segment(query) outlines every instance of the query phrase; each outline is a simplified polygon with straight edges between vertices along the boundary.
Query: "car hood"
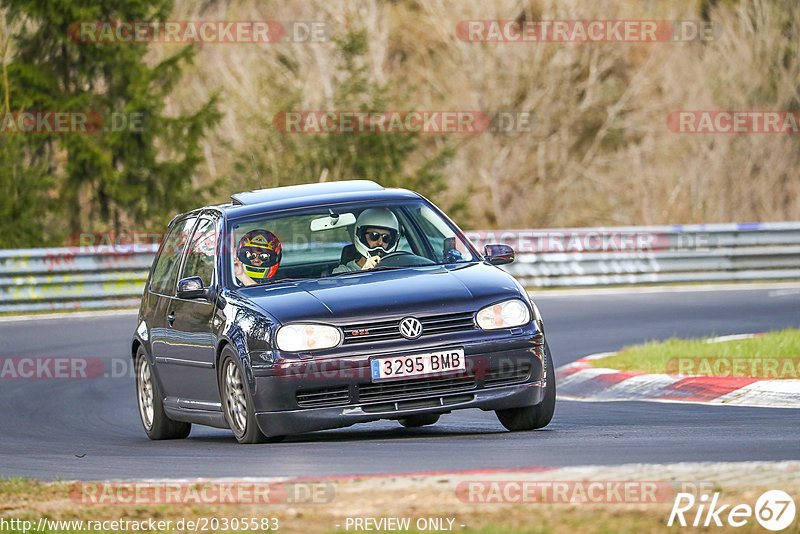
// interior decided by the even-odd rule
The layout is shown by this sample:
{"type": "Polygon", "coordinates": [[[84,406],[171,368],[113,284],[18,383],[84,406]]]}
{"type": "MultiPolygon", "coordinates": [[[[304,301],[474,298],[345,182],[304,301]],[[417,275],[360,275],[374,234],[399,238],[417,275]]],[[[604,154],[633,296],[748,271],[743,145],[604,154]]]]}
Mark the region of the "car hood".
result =
{"type": "Polygon", "coordinates": [[[422,316],[444,313],[472,312],[495,301],[520,295],[517,285],[511,276],[496,267],[485,264],[470,264],[456,267],[428,266],[393,270],[356,273],[341,276],[242,289],[240,293],[282,323],[297,321],[322,321],[340,325],[375,320],[399,318],[411,314],[422,316]]]}

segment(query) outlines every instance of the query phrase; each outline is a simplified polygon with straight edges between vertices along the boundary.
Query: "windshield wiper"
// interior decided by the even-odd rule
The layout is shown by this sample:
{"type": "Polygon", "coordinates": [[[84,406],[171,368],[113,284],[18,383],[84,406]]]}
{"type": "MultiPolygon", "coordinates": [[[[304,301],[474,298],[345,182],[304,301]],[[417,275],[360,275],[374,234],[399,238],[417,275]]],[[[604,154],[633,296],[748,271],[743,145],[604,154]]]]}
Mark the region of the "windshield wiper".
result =
{"type": "Polygon", "coordinates": [[[443,266],[462,266],[473,265],[480,262],[480,260],[468,260],[470,261],[447,262],[438,262],[432,265],[443,266]]]}
{"type": "Polygon", "coordinates": [[[335,277],[345,275],[367,272],[368,271],[359,270],[355,270],[357,271],[345,271],[337,273],[332,273],[323,278],[335,277]]]}
{"type": "Polygon", "coordinates": [[[284,278],[280,279],[267,281],[265,284],[260,284],[263,285],[268,285],[281,283],[288,282],[299,282],[308,280],[311,278],[284,278]]]}
{"type": "Polygon", "coordinates": [[[376,271],[385,270],[390,270],[403,269],[411,267],[415,267],[413,266],[383,266],[379,265],[375,267],[364,272],[376,271]]]}
{"type": "Polygon", "coordinates": [[[298,282],[302,281],[309,280],[309,278],[280,278],[282,279],[271,280],[261,283],[257,283],[256,285],[246,286],[242,286],[238,289],[243,289],[261,287],[287,282],[298,282]]]}
{"type": "Polygon", "coordinates": [[[367,273],[382,270],[388,270],[401,269],[408,268],[408,266],[381,266],[379,265],[371,269],[364,270],[348,271],[336,273],[331,274],[326,277],[334,277],[338,276],[363,273],[367,273]]]}

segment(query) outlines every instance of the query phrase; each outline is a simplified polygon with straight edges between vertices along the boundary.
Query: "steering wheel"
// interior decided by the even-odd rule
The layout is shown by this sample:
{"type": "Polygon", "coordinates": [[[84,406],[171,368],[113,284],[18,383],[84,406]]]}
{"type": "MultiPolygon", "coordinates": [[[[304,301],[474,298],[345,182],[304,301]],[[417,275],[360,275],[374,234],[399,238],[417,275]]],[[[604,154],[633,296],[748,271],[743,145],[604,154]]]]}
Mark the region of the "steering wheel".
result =
{"type": "Polygon", "coordinates": [[[401,266],[406,266],[429,265],[436,263],[429,259],[407,251],[394,251],[382,257],[382,258],[378,266],[386,266],[390,267],[401,266]]]}

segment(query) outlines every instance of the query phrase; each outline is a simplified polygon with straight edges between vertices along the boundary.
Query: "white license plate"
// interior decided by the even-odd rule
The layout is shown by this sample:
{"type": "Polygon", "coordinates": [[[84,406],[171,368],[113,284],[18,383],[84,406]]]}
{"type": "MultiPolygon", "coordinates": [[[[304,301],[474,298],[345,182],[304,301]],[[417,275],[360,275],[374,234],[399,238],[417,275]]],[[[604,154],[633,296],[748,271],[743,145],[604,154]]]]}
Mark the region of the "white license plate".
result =
{"type": "Polygon", "coordinates": [[[371,369],[372,381],[376,381],[393,378],[405,378],[429,375],[437,375],[448,372],[465,369],[464,349],[458,348],[429,353],[404,356],[397,356],[373,359],[371,363],[371,369]]]}

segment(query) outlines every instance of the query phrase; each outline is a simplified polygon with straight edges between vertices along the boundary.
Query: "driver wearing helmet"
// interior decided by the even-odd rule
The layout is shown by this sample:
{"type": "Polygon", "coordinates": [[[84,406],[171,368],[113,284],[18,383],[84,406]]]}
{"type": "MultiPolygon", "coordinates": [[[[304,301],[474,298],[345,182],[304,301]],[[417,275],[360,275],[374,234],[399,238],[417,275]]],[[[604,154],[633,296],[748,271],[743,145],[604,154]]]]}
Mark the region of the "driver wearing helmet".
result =
{"type": "Polygon", "coordinates": [[[332,274],[371,269],[377,266],[383,256],[395,251],[398,243],[399,225],[397,218],[390,210],[383,208],[371,208],[365,210],[359,215],[354,226],[352,238],[356,251],[361,255],[357,258],[340,265],[333,269],[332,274]]]}
{"type": "Polygon", "coordinates": [[[237,248],[237,254],[234,260],[234,270],[237,279],[247,286],[255,285],[263,282],[275,275],[280,263],[282,255],[282,249],[280,241],[274,233],[264,230],[253,230],[244,235],[239,242],[237,248]]]}

